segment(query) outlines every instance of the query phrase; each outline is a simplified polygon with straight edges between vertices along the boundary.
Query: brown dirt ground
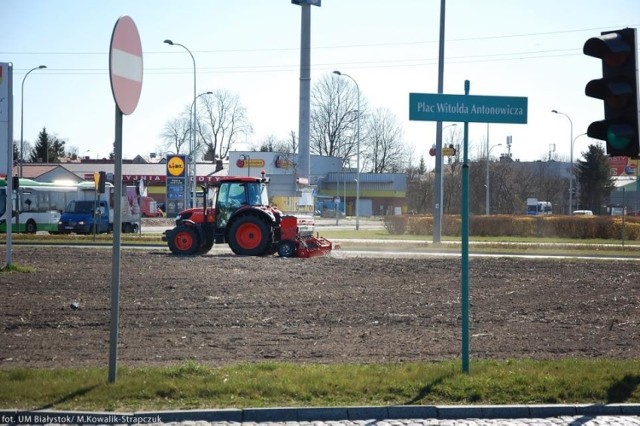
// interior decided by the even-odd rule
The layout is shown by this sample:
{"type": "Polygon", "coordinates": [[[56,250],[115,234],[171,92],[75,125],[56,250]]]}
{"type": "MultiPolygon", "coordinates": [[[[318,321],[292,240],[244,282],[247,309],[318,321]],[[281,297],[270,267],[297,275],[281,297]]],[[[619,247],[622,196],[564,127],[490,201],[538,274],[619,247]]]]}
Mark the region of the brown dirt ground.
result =
{"type": "MultiPolygon", "coordinates": [[[[162,249],[122,250],[118,365],[172,364],[192,360],[212,365],[240,362],[267,361],[315,362],[390,362],[455,359],[460,357],[460,260],[449,258],[343,258],[285,259],[277,257],[253,258],[213,252],[203,256],[177,257],[162,249]]],[[[640,268],[637,262],[495,258],[471,258],[470,263],[471,312],[471,359],[590,357],[640,358],[640,268]]],[[[25,366],[33,367],[108,366],[112,258],[110,249],[14,247],[13,263],[36,268],[34,273],[0,273],[0,312],[2,331],[0,338],[0,367],[25,366]],[[80,304],[77,310],[70,308],[73,302],[80,304]]],[[[0,247],[0,255],[4,259],[4,247],[0,247]]]]}

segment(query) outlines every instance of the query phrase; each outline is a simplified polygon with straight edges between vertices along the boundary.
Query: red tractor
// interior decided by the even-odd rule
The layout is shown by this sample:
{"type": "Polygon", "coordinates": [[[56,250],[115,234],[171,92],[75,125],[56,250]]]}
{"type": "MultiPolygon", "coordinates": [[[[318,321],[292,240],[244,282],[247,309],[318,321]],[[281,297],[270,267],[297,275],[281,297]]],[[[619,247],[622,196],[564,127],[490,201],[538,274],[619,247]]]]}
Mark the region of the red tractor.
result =
{"type": "Polygon", "coordinates": [[[332,249],[332,243],[321,237],[313,237],[313,220],[304,220],[297,217],[283,214],[278,208],[269,204],[267,189],[269,178],[263,177],[218,177],[204,189],[204,200],[203,207],[187,209],[177,214],[175,227],[165,232],[162,239],[167,242],[172,253],[180,255],[194,255],[207,253],[214,244],[227,243],[234,253],[240,255],[259,256],[277,253],[283,257],[310,257],[328,254],[332,249]]]}

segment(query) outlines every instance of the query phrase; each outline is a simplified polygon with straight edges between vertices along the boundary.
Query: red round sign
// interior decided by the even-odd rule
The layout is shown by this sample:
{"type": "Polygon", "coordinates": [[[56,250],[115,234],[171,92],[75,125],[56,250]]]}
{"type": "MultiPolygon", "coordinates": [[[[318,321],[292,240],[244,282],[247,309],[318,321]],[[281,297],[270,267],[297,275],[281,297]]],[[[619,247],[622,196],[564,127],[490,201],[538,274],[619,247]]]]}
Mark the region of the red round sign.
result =
{"type": "Polygon", "coordinates": [[[115,102],[122,113],[128,116],[136,109],[141,92],[143,76],[143,63],[141,42],[137,28],[131,17],[125,15],[119,18],[116,23],[112,34],[109,57],[109,64],[111,87],[115,102]]]}

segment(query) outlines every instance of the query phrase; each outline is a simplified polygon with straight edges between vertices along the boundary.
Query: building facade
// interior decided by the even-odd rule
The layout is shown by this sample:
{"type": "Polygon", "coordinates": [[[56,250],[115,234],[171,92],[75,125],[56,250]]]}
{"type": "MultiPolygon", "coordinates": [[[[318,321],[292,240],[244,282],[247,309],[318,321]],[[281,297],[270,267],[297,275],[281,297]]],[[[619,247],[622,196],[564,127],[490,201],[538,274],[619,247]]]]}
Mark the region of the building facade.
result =
{"type": "MultiPolygon", "coordinates": [[[[342,171],[340,158],[312,155],[310,162],[310,175],[308,179],[299,177],[297,155],[270,152],[236,151],[230,153],[228,160],[211,163],[198,163],[195,167],[197,188],[219,176],[260,176],[264,172],[270,179],[270,201],[285,212],[311,212],[334,208],[337,203],[339,210],[348,215],[355,215],[355,205],[357,197],[355,171],[342,171]]],[[[369,216],[381,214],[398,214],[407,210],[406,189],[406,174],[382,174],[360,173],[360,216],[369,216]]],[[[94,172],[106,171],[109,181],[113,179],[114,161],[83,159],[77,162],[43,164],[24,163],[22,176],[43,182],[53,182],[59,180],[69,180],[77,182],[94,179],[94,172]]],[[[132,160],[122,160],[122,185],[137,185],[143,180],[148,195],[161,204],[167,203],[167,166],[165,158],[153,164],[139,158],[132,160]]],[[[13,175],[19,174],[16,166],[13,175]]]]}

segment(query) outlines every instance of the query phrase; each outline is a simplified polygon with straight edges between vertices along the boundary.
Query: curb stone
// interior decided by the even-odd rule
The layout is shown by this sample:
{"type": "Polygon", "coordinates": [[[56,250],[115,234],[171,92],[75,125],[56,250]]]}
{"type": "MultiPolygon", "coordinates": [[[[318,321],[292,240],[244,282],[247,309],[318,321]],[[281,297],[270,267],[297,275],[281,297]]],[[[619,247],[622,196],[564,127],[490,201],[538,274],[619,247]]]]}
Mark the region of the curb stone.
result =
{"type": "Polygon", "coordinates": [[[117,417],[125,417],[133,419],[153,418],[158,422],[163,423],[193,421],[228,422],[238,423],[249,422],[253,423],[270,422],[315,422],[348,420],[353,421],[362,420],[409,419],[491,419],[538,418],[572,416],[640,416],[640,404],[583,404],[535,405],[488,405],[434,406],[421,405],[415,406],[364,406],[342,407],[290,407],[226,409],[187,410],[124,413],[110,412],[91,412],[44,410],[27,410],[23,411],[14,409],[0,410],[1,424],[24,423],[64,423],[55,421],[19,422],[19,419],[72,419],[92,417],[100,418],[117,417]]]}

